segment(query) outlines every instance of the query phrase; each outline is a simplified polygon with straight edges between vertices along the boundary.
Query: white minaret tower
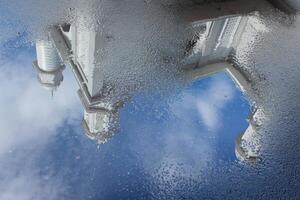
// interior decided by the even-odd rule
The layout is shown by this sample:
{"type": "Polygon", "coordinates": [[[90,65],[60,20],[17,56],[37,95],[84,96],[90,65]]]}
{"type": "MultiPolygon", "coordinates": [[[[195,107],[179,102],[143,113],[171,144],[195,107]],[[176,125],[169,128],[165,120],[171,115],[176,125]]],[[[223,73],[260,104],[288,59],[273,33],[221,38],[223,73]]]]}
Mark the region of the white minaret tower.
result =
{"type": "Polygon", "coordinates": [[[52,92],[58,87],[63,80],[63,76],[62,72],[65,68],[61,61],[61,60],[56,49],[50,40],[41,40],[36,43],[36,46],[37,60],[33,63],[38,73],[38,79],[41,85],[48,90],[52,92]]]}
{"type": "MultiPolygon", "coordinates": [[[[105,37],[94,30],[90,30],[80,23],[67,26],[55,26],[49,29],[49,35],[53,42],[45,43],[44,41],[41,45],[37,44],[37,51],[40,52],[47,51],[47,55],[41,54],[43,59],[37,59],[49,63],[53,63],[53,65],[47,65],[47,71],[55,74],[55,78],[52,80],[47,72],[47,77],[42,80],[48,84],[50,79],[51,81],[51,85],[58,85],[62,79],[61,72],[60,58],[66,64],[70,66],[80,87],[78,94],[84,108],[84,115],[82,124],[85,134],[91,139],[96,141],[100,144],[105,143],[118,130],[119,122],[119,109],[122,104],[123,100],[112,98],[110,94],[112,88],[108,86],[104,87],[103,80],[102,66],[98,66],[96,65],[99,61],[97,50],[105,45],[105,37]],[[49,66],[57,66],[53,68],[49,66]],[[42,46],[41,50],[38,48],[42,46]]],[[[40,63],[35,64],[39,70],[41,70],[40,63]]]]}
{"type": "Polygon", "coordinates": [[[261,126],[265,120],[265,116],[264,112],[262,108],[258,108],[250,116],[248,120],[249,121],[249,125],[245,132],[241,134],[236,138],[235,145],[235,153],[237,158],[241,161],[246,161],[252,163],[256,163],[259,158],[259,154],[261,147],[261,139],[259,133],[258,135],[258,131],[261,126]]]}
{"type": "Polygon", "coordinates": [[[97,141],[98,144],[102,144],[107,142],[114,134],[119,128],[119,113],[117,109],[117,111],[113,111],[101,109],[96,109],[98,110],[84,110],[84,118],[82,122],[82,125],[86,135],[91,139],[97,141]]]}

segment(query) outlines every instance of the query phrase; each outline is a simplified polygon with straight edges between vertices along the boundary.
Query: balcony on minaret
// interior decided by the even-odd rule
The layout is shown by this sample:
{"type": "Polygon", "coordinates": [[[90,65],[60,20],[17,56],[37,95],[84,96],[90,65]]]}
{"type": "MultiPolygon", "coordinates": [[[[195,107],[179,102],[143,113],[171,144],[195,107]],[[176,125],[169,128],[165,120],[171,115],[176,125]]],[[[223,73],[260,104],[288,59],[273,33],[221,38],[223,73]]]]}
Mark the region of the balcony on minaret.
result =
{"type": "Polygon", "coordinates": [[[119,127],[119,113],[118,111],[114,111],[102,109],[99,109],[95,111],[89,111],[85,110],[84,113],[84,117],[82,122],[82,126],[86,135],[91,139],[96,141],[98,144],[102,144],[107,142],[114,134],[114,133],[118,131],[119,127]]]}
{"type": "Polygon", "coordinates": [[[37,59],[33,64],[36,69],[38,73],[38,79],[41,85],[45,88],[50,90],[54,90],[60,85],[63,80],[63,76],[62,71],[63,71],[65,67],[62,63],[60,58],[55,47],[53,45],[49,40],[44,40],[36,42],[36,47],[37,59]]]}

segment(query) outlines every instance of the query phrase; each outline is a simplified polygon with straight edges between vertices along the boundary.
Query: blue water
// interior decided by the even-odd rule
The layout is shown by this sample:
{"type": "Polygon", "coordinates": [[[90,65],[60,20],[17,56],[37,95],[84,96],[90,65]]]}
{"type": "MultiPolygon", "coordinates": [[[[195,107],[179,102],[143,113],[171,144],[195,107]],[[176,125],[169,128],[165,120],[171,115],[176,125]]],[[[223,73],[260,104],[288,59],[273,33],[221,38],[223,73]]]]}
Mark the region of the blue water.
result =
{"type": "MultiPolygon", "coordinates": [[[[80,125],[62,125],[57,131],[56,137],[45,146],[39,156],[34,162],[41,176],[52,174],[49,179],[62,179],[66,187],[65,198],[86,199],[130,199],[153,198],[153,194],[170,188],[159,188],[156,182],[165,176],[172,182],[184,176],[197,180],[200,175],[201,167],[221,160],[225,162],[234,162],[236,158],[234,152],[234,140],[237,135],[246,129],[248,125],[246,119],[250,111],[248,103],[241,92],[236,88],[234,83],[225,72],[199,80],[195,80],[177,96],[173,98],[152,96],[137,95],[121,110],[121,131],[106,143],[98,146],[84,135],[80,125]],[[226,105],[218,110],[218,128],[207,128],[200,117],[194,104],[196,100],[206,93],[214,82],[219,80],[228,85],[233,91],[231,100],[227,100],[226,105]]],[[[186,184],[184,180],[179,182],[182,187],[186,184]]]]}

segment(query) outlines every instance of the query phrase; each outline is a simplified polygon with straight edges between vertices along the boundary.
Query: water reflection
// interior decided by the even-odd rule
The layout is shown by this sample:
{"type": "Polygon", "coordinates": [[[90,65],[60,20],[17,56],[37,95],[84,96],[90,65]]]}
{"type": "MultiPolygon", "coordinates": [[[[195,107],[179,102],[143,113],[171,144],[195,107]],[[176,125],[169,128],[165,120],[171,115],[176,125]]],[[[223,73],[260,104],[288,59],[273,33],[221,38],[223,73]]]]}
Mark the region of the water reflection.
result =
{"type": "Polygon", "coordinates": [[[113,86],[105,85],[101,69],[97,68],[95,60],[99,59],[96,52],[101,44],[101,43],[95,41],[101,41],[102,36],[94,31],[80,30],[74,26],[69,25],[66,27],[57,26],[49,28],[49,35],[46,40],[38,41],[36,45],[37,59],[34,65],[38,71],[38,77],[41,85],[53,91],[59,86],[63,78],[62,72],[64,68],[63,63],[68,65],[71,67],[80,88],[78,92],[84,111],[84,117],[82,123],[83,128],[87,136],[99,143],[104,143],[112,136],[114,132],[118,130],[119,122],[119,110],[123,103],[122,97],[116,98],[112,97],[113,86]]]}
{"type": "MultiPolygon", "coordinates": [[[[77,24],[63,24],[49,27],[47,35],[44,40],[36,42],[37,61],[33,62],[38,72],[38,77],[39,81],[45,88],[49,89],[53,92],[60,84],[63,79],[62,71],[64,70],[64,64],[70,66],[79,86],[78,94],[84,109],[84,114],[82,125],[86,135],[98,143],[104,143],[115,134],[119,129],[119,111],[128,95],[114,95],[114,89],[118,85],[108,84],[103,75],[103,68],[106,67],[98,64],[101,59],[106,59],[97,53],[107,45],[108,37],[95,29],[88,29],[77,24]]],[[[220,19],[197,20],[191,24],[195,33],[194,39],[190,41],[187,47],[186,55],[182,62],[182,66],[181,74],[187,82],[213,74],[225,70],[234,81],[243,93],[251,93],[251,88],[250,79],[240,67],[234,53],[248,22],[248,16],[224,16],[220,19]]],[[[255,120],[251,117],[249,126],[245,133],[238,136],[236,140],[236,151],[237,157],[241,160],[255,160],[259,154],[260,145],[255,133],[256,121],[263,122],[263,108],[254,108],[259,111],[259,119],[255,120]]],[[[254,118],[258,118],[258,114],[253,114],[254,118]]]]}
{"type": "Polygon", "coordinates": [[[52,94],[54,92],[53,91],[57,89],[57,88],[63,80],[63,76],[62,71],[64,70],[64,66],[60,60],[60,59],[56,50],[50,41],[46,40],[47,41],[40,41],[36,43],[36,47],[37,59],[33,64],[36,69],[38,73],[38,79],[40,83],[45,89],[50,90],[52,94]]]}
{"type": "MultiPolygon", "coordinates": [[[[86,26],[78,21],[57,23],[48,27],[46,33],[41,39],[36,41],[37,60],[34,64],[38,77],[39,83],[54,95],[54,102],[47,101],[48,96],[31,90],[16,103],[18,109],[5,109],[5,113],[16,113],[22,123],[30,124],[32,130],[25,126],[24,132],[34,132],[36,140],[30,140],[30,136],[14,134],[9,147],[1,155],[2,160],[6,161],[1,167],[1,176],[5,177],[5,186],[0,186],[4,191],[2,197],[14,198],[12,191],[22,191],[23,199],[30,199],[34,196],[49,198],[65,197],[67,199],[112,199],[191,198],[210,197],[219,194],[219,189],[211,189],[216,185],[227,193],[232,191],[225,180],[234,180],[243,181],[243,177],[248,180],[261,172],[232,162],[236,159],[250,163],[255,163],[259,160],[262,144],[260,132],[267,120],[264,106],[257,100],[256,79],[254,72],[249,73],[236,53],[244,38],[248,43],[252,38],[245,37],[249,31],[258,32],[267,28],[259,23],[255,24],[251,16],[238,14],[237,10],[225,9],[221,12],[216,9],[215,17],[191,13],[179,12],[176,22],[157,34],[153,31],[148,35],[138,37],[140,33],[135,28],[149,19],[118,19],[113,26],[126,27],[121,33],[112,34],[114,29],[103,33],[101,28],[86,26]],[[68,70],[72,72],[79,86],[78,95],[84,112],[76,111],[76,115],[83,115],[82,126],[87,136],[101,145],[99,151],[92,142],[78,134],[77,126],[80,122],[65,109],[75,110],[78,106],[71,90],[60,90],[67,82],[68,70]],[[179,41],[168,38],[176,23],[180,23],[179,30],[190,33],[181,35],[179,41]],[[247,125],[244,119],[249,113],[248,103],[243,95],[249,98],[252,108],[247,125]],[[134,74],[126,77],[123,72],[128,70],[134,61],[138,61],[137,65],[130,68],[134,74]],[[34,179],[34,183],[22,189],[28,179],[34,179]],[[153,71],[142,71],[153,65],[152,60],[159,64],[153,66],[153,71]],[[58,102],[54,93],[59,93],[58,111],[53,104],[58,102]],[[179,89],[163,83],[166,77],[168,84],[180,85],[179,89]],[[49,126],[54,134],[50,137],[46,137],[49,126]],[[170,91],[165,94],[155,90],[165,88],[170,91]],[[141,43],[136,43],[126,40],[134,38],[141,43]],[[27,106],[33,102],[37,105],[32,109],[27,106]],[[179,20],[182,16],[187,17],[185,23],[179,20]],[[122,26],[123,21],[135,21],[122,26]],[[29,142],[19,142],[20,138],[29,142]],[[108,77],[110,71],[116,72],[108,77]],[[31,114],[36,109],[38,114],[31,114]],[[37,141],[37,146],[30,147],[37,141]],[[58,92],[69,93],[65,95],[58,92]],[[38,94],[39,99],[33,95],[38,94]]],[[[245,3],[245,9],[240,13],[248,13],[254,11],[268,10],[271,5],[265,2],[263,7],[248,6],[244,1],[236,1],[245,3]]],[[[18,90],[11,88],[11,84],[2,84],[15,93],[21,93],[23,86],[18,86],[18,90]]],[[[18,121],[4,126],[13,131],[18,121]]],[[[171,9],[173,5],[164,5],[163,9],[171,9]]],[[[243,50],[247,53],[254,50],[248,47],[243,50]]],[[[260,188],[256,181],[252,181],[254,187],[260,188]]],[[[9,79],[6,73],[2,80],[9,79]]],[[[20,99],[17,94],[13,99],[20,99]]],[[[153,21],[158,23],[155,15],[153,21]]]]}

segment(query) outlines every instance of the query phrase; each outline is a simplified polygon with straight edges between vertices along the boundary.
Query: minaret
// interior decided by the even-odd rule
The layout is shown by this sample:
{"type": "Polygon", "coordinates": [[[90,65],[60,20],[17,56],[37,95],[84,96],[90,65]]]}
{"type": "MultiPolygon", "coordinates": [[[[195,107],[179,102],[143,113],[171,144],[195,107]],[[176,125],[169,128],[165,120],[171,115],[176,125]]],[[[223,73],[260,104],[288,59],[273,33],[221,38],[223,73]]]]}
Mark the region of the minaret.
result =
{"type": "Polygon", "coordinates": [[[104,49],[106,44],[105,36],[93,29],[85,27],[84,22],[84,17],[79,17],[77,23],[72,24],[69,31],[69,37],[67,34],[65,40],[70,40],[71,47],[70,49],[73,54],[73,60],[76,69],[80,74],[83,81],[81,84],[86,85],[83,87],[86,87],[85,96],[89,96],[91,99],[95,99],[101,95],[104,84],[102,66],[99,64],[102,58],[99,54],[99,49],[104,49]]]}
{"type": "Polygon", "coordinates": [[[98,109],[96,110],[91,111],[85,110],[84,113],[84,118],[82,122],[82,125],[86,135],[91,139],[96,141],[98,144],[102,144],[107,142],[114,134],[119,128],[119,114],[118,110],[115,111],[102,109],[98,109]]]}
{"type": "MultiPolygon", "coordinates": [[[[56,64],[58,71],[57,75],[61,74],[62,69],[59,64],[60,56],[64,63],[70,66],[78,83],[79,87],[78,94],[84,108],[84,116],[82,121],[82,125],[85,133],[89,138],[96,141],[100,144],[104,143],[119,129],[119,110],[123,103],[123,99],[113,98],[112,89],[109,85],[104,85],[103,75],[101,66],[97,66],[96,63],[99,63],[99,57],[97,53],[97,49],[104,48],[105,42],[105,37],[94,30],[87,29],[87,28],[80,24],[72,24],[68,26],[56,26],[49,30],[49,35],[53,42],[53,46],[49,43],[40,45],[48,50],[53,60],[48,61],[56,64]]],[[[63,77],[56,76],[54,83],[59,85],[59,84],[63,77]]],[[[48,56],[44,56],[47,61],[48,56]]],[[[42,67],[36,67],[39,69],[42,67]]],[[[49,71],[53,72],[52,69],[49,71]]]]}
{"type": "Polygon", "coordinates": [[[97,50],[105,47],[105,38],[101,33],[94,31],[96,30],[85,28],[81,22],[80,24],[81,17],[78,23],[71,25],[69,36],[66,37],[70,40],[71,50],[73,53],[72,60],[74,64],[70,64],[73,70],[78,72],[78,77],[80,87],[79,94],[80,99],[84,107],[84,116],[82,122],[82,126],[86,136],[100,144],[106,143],[114,134],[119,128],[119,106],[117,105],[119,101],[109,97],[110,90],[104,86],[104,79],[101,65],[97,66],[97,63],[100,63],[100,58],[97,52],[97,50]]]}
{"type": "Polygon", "coordinates": [[[235,153],[237,157],[240,161],[246,161],[252,163],[256,163],[259,158],[259,154],[261,147],[261,141],[260,134],[258,134],[258,131],[261,126],[265,120],[265,116],[264,112],[262,108],[258,108],[257,110],[253,112],[248,119],[249,123],[249,125],[245,132],[237,136],[235,143],[235,153]]]}
{"type": "Polygon", "coordinates": [[[56,49],[50,40],[42,40],[37,42],[36,43],[36,47],[37,59],[33,64],[35,67],[38,73],[38,79],[41,85],[46,89],[51,91],[52,92],[58,87],[63,80],[63,76],[62,72],[65,68],[61,61],[61,60],[56,49]]]}

